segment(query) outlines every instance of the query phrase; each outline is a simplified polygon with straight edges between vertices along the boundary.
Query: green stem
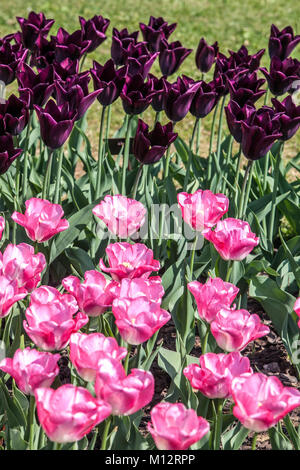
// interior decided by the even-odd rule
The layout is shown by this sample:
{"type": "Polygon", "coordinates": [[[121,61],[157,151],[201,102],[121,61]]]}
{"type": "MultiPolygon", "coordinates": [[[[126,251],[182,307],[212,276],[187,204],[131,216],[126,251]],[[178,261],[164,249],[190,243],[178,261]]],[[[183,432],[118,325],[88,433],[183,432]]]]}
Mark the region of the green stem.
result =
{"type": "Polygon", "coordinates": [[[229,261],[228,264],[228,268],[225,280],[225,282],[229,282],[229,281],[233,267],[233,261],[229,261]]]}
{"type": "Polygon", "coordinates": [[[191,273],[191,277],[193,276],[194,262],[196,248],[198,239],[198,235],[196,235],[193,245],[192,250],[191,256],[190,269],[191,273]]]}
{"type": "Polygon", "coordinates": [[[196,145],[196,153],[198,156],[200,147],[201,129],[201,120],[199,119],[198,127],[197,128],[196,145]]]}
{"type": "Polygon", "coordinates": [[[143,169],[143,164],[141,164],[138,170],[134,184],[132,195],[132,199],[135,199],[136,197],[138,187],[140,179],[143,169]]]}
{"type": "Polygon", "coordinates": [[[62,448],[62,443],[60,443],[54,442],[53,445],[53,450],[61,450],[62,448]]]}
{"type": "Polygon", "coordinates": [[[100,196],[101,182],[102,173],[103,159],[103,136],[104,122],[106,106],[103,106],[102,109],[100,122],[99,135],[98,153],[97,172],[96,196],[97,200],[100,196]]]}
{"type": "Polygon", "coordinates": [[[222,427],[223,417],[222,413],[223,409],[223,399],[217,399],[216,408],[215,430],[214,435],[214,449],[216,450],[220,450],[220,443],[222,431],[222,427]]]}
{"type": "Polygon", "coordinates": [[[131,346],[129,343],[127,349],[128,352],[126,358],[125,357],[124,369],[127,375],[128,371],[129,362],[131,350],[131,346]]]}
{"type": "Polygon", "coordinates": [[[252,163],[250,170],[248,179],[247,184],[244,201],[243,210],[241,218],[245,218],[248,204],[251,187],[252,181],[253,171],[255,166],[255,162],[253,160],[252,163]]]}
{"type": "Polygon", "coordinates": [[[245,172],[242,186],[241,191],[240,202],[239,206],[238,217],[241,218],[243,213],[244,205],[245,193],[246,185],[248,178],[249,173],[252,166],[253,162],[252,160],[248,160],[248,163],[245,172]]]}
{"type": "Polygon", "coordinates": [[[258,434],[256,433],[255,433],[252,440],[251,450],[256,450],[256,446],[257,438],[258,434]]]}
{"type": "Polygon", "coordinates": [[[107,439],[110,427],[111,421],[111,417],[110,417],[106,419],[104,431],[102,435],[101,444],[101,450],[106,450],[107,443],[107,439]]]}
{"type": "Polygon", "coordinates": [[[270,221],[269,230],[269,238],[272,244],[273,241],[274,233],[275,214],[276,212],[276,199],[278,187],[279,178],[280,170],[280,164],[284,146],[284,142],[282,140],[280,149],[276,157],[274,173],[274,180],[272,196],[271,209],[270,221]]]}
{"type": "Polygon", "coordinates": [[[159,122],[161,121],[161,116],[162,112],[161,111],[157,111],[155,115],[155,120],[154,125],[155,125],[159,122]]]}
{"type": "Polygon", "coordinates": [[[30,395],[29,410],[29,450],[33,450],[34,446],[33,442],[34,440],[34,424],[35,404],[35,400],[34,396],[30,395]]]}
{"type": "Polygon", "coordinates": [[[94,449],[97,439],[99,431],[99,427],[98,426],[92,430],[92,438],[89,444],[88,449],[89,450],[94,450],[94,449]]]}
{"type": "Polygon", "coordinates": [[[54,151],[50,149],[49,149],[47,166],[46,171],[42,193],[42,199],[48,199],[51,180],[51,172],[53,156],[54,151]]]}
{"type": "Polygon", "coordinates": [[[223,124],[223,120],[224,110],[225,105],[226,95],[225,95],[222,100],[221,109],[220,108],[219,125],[218,131],[217,146],[217,159],[218,163],[220,159],[221,143],[222,137],[222,133],[223,127],[222,129],[223,124]]]}
{"type": "Polygon", "coordinates": [[[29,140],[33,113],[31,110],[29,117],[26,134],[25,140],[24,155],[23,179],[22,194],[22,200],[24,201],[26,197],[28,184],[28,176],[29,156],[28,148],[29,146],[29,140]]]}
{"type": "MultiPolygon", "coordinates": [[[[226,166],[225,164],[226,169],[225,173],[227,176],[228,178],[229,163],[231,159],[232,155],[233,135],[232,137],[231,135],[230,140],[228,150],[226,158],[226,166]]],[[[224,177],[223,181],[222,188],[221,192],[224,193],[226,188],[226,180],[224,177]]]]}
{"type": "Polygon", "coordinates": [[[130,136],[130,126],[133,115],[130,115],[128,119],[126,136],[124,150],[123,158],[122,179],[122,195],[126,195],[126,176],[128,168],[129,156],[130,136]]]}
{"type": "Polygon", "coordinates": [[[207,327],[206,333],[204,337],[203,344],[201,344],[201,353],[202,355],[206,353],[207,345],[210,329],[211,328],[207,327]]]}
{"type": "Polygon", "coordinates": [[[55,152],[58,153],[58,164],[56,181],[54,199],[54,203],[57,204],[60,202],[61,194],[60,195],[61,181],[62,167],[64,155],[63,151],[63,147],[59,149],[55,152]]]}
{"type": "Polygon", "coordinates": [[[211,177],[212,165],[212,160],[211,153],[212,155],[212,150],[214,135],[216,120],[217,113],[219,105],[219,102],[218,102],[215,107],[212,123],[210,137],[209,149],[208,160],[208,172],[207,176],[208,180],[209,181],[211,177]]]}
{"type": "Polygon", "coordinates": [[[190,173],[191,162],[193,157],[193,152],[192,147],[193,149],[193,144],[198,126],[199,124],[199,118],[196,118],[194,125],[190,142],[189,151],[188,161],[186,171],[184,180],[183,191],[187,191],[186,190],[188,184],[190,173]]]}

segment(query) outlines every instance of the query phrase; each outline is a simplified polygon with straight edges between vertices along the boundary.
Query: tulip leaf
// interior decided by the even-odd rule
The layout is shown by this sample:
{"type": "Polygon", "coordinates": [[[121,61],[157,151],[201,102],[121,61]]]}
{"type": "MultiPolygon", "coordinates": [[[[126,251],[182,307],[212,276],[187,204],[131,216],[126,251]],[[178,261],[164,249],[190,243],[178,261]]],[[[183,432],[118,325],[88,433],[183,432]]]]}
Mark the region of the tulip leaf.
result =
{"type": "Polygon", "coordinates": [[[85,272],[91,270],[95,270],[95,267],[93,262],[88,253],[80,248],[76,247],[72,247],[74,248],[69,248],[65,250],[65,254],[79,274],[83,277],[85,272]]]}
{"type": "Polygon", "coordinates": [[[224,450],[236,450],[240,449],[241,446],[250,432],[250,430],[244,427],[241,423],[237,423],[234,427],[222,434],[221,440],[222,444],[224,450]]]}

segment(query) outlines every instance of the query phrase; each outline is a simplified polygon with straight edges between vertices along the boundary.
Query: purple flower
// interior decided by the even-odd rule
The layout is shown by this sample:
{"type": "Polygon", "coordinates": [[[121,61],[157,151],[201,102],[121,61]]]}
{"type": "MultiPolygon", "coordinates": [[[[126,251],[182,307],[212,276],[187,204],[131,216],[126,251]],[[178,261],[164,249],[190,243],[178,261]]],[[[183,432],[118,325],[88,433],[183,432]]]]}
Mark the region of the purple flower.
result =
{"type": "Polygon", "coordinates": [[[149,132],[149,126],[139,118],[135,139],[134,138],[133,151],[134,155],[141,164],[153,164],[159,161],[163,156],[170,145],[177,138],[177,134],[172,132],[173,130],[173,124],[170,122],[163,126],[158,122],[156,124],[153,131],[149,132]]]}
{"type": "Polygon", "coordinates": [[[194,97],[197,91],[201,84],[200,82],[196,83],[191,79],[187,77],[183,76],[177,78],[177,82],[173,83],[165,95],[164,109],[167,116],[171,121],[176,122],[182,120],[186,115],[189,111],[194,97]]]}
{"type": "Polygon", "coordinates": [[[161,112],[164,108],[164,106],[165,96],[168,91],[172,85],[167,80],[164,76],[159,79],[153,75],[149,74],[151,75],[149,75],[151,79],[153,84],[153,88],[156,93],[153,97],[151,104],[153,108],[156,112],[161,112]]]}
{"type": "Polygon", "coordinates": [[[93,68],[91,69],[91,73],[93,80],[95,90],[101,90],[97,97],[98,101],[104,106],[108,106],[114,102],[119,97],[122,90],[124,86],[127,72],[127,67],[125,66],[118,70],[115,69],[114,63],[112,59],[110,59],[102,66],[97,62],[93,60],[93,68]]]}
{"type": "Polygon", "coordinates": [[[131,76],[138,74],[142,75],[145,80],[148,75],[150,69],[159,53],[151,54],[147,48],[146,43],[141,42],[136,44],[130,44],[128,50],[128,56],[127,60],[128,68],[128,75],[131,76]]]}
{"type": "Polygon", "coordinates": [[[35,43],[32,53],[30,64],[32,67],[35,66],[39,69],[45,68],[50,65],[54,63],[55,59],[55,51],[57,42],[56,37],[52,36],[50,41],[44,37],[40,37],[39,41],[35,43]]]}
{"type": "Polygon", "coordinates": [[[18,98],[13,94],[9,96],[8,100],[4,103],[0,103],[0,130],[1,134],[7,133],[15,136],[20,134],[26,126],[28,122],[29,114],[28,107],[29,93],[28,91],[27,98],[27,104],[23,99],[18,98]]]}
{"type": "Polygon", "coordinates": [[[256,72],[247,72],[238,76],[233,80],[229,80],[228,83],[230,95],[232,100],[239,104],[242,108],[245,104],[254,103],[262,96],[267,92],[263,90],[258,89],[265,83],[265,79],[257,79],[257,75],[256,72]]]}
{"type": "Polygon", "coordinates": [[[2,44],[0,48],[0,81],[2,81],[7,85],[11,83],[15,80],[17,70],[20,64],[26,60],[27,53],[28,51],[19,44],[11,44],[9,40],[5,40],[2,44]]]}
{"type": "Polygon", "coordinates": [[[132,33],[128,32],[127,28],[119,31],[115,28],[113,28],[112,40],[111,51],[111,56],[116,66],[121,66],[127,64],[128,53],[128,49],[131,44],[136,44],[139,32],[140,31],[136,31],[132,33]]]}
{"type": "Polygon", "coordinates": [[[140,23],[140,27],[144,40],[148,43],[149,49],[153,52],[159,52],[160,48],[160,44],[162,39],[168,39],[171,34],[175,29],[177,25],[176,22],[170,25],[161,17],[156,18],[151,15],[148,24],[140,23]]]}
{"type": "Polygon", "coordinates": [[[13,138],[10,134],[0,135],[0,174],[4,174],[8,169],[15,159],[22,153],[22,149],[18,148],[14,148],[13,138]]]}
{"type": "Polygon", "coordinates": [[[34,105],[43,106],[52,94],[54,86],[53,84],[54,74],[53,67],[51,66],[46,67],[36,74],[30,66],[23,62],[17,74],[17,78],[19,85],[19,91],[21,96],[29,90],[30,94],[30,102],[29,106],[32,110],[34,105]]]}
{"type": "Polygon", "coordinates": [[[256,111],[255,107],[251,104],[245,104],[242,108],[234,101],[230,100],[228,104],[225,108],[225,112],[227,120],[228,127],[230,132],[234,138],[240,144],[242,140],[242,122],[249,120],[250,116],[256,111]]]}
{"type": "Polygon", "coordinates": [[[271,92],[276,96],[282,95],[289,91],[292,86],[293,82],[300,80],[300,62],[296,59],[288,58],[282,61],[275,55],[271,60],[270,69],[269,73],[266,68],[260,68],[261,72],[265,75],[271,92]]]}
{"type": "Polygon", "coordinates": [[[295,104],[291,96],[287,96],[282,102],[280,102],[274,98],[272,99],[272,103],[274,107],[275,111],[279,115],[278,119],[280,126],[280,131],[282,134],[281,140],[287,141],[294,136],[300,126],[300,107],[295,104]]]}
{"type": "Polygon", "coordinates": [[[83,39],[83,34],[82,30],[77,30],[71,34],[62,28],[59,28],[56,37],[55,60],[60,63],[67,59],[73,61],[79,60],[88,50],[91,45],[91,41],[83,39]]]}
{"type": "Polygon", "coordinates": [[[92,18],[86,21],[83,17],[79,17],[79,19],[83,36],[83,41],[89,41],[90,45],[86,51],[89,53],[93,51],[101,44],[105,41],[106,37],[105,33],[110,23],[110,20],[101,16],[96,15],[92,18]]]}
{"type": "Polygon", "coordinates": [[[217,103],[219,97],[216,91],[214,81],[207,83],[205,81],[201,81],[199,86],[193,98],[192,103],[190,109],[191,114],[197,118],[203,118],[209,114],[217,103]]]}
{"type": "Polygon", "coordinates": [[[230,59],[231,64],[236,66],[237,67],[247,69],[251,72],[252,72],[258,69],[260,64],[261,57],[262,57],[265,51],[265,49],[263,49],[259,50],[256,54],[252,55],[249,54],[247,49],[243,44],[237,52],[236,52],[229,50],[230,55],[230,59]]]}
{"type": "Polygon", "coordinates": [[[132,77],[127,77],[125,84],[122,91],[120,95],[122,100],[124,111],[128,114],[134,115],[139,114],[145,111],[150,104],[153,97],[156,93],[153,89],[153,84],[151,78],[145,83],[143,77],[139,74],[137,74],[132,77]]]}
{"type": "Polygon", "coordinates": [[[218,42],[215,42],[213,45],[209,46],[205,40],[204,38],[201,38],[199,42],[198,47],[196,53],[195,60],[197,68],[203,73],[207,73],[211,68],[218,54],[219,49],[218,46],[218,42]]]}
{"type": "Polygon", "coordinates": [[[44,13],[36,13],[32,11],[28,14],[28,18],[16,17],[20,25],[22,33],[22,40],[25,47],[31,50],[33,50],[36,43],[41,37],[46,37],[54,23],[54,19],[46,19],[44,13]]]}
{"type": "Polygon", "coordinates": [[[180,41],[176,41],[169,44],[166,39],[162,39],[160,46],[159,63],[162,75],[169,76],[175,73],[179,68],[182,63],[185,59],[192,51],[192,49],[187,49],[183,47],[180,41]]]}
{"type": "Polygon", "coordinates": [[[286,59],[291,53],[296,46],[300,41],[300,35],[294,36],[293,30],[291,26],[287,26],[281,31],[272,23],[270,36],[269,41],[269,54],[271,59],[275,56],[282,60],[286,59]]]}

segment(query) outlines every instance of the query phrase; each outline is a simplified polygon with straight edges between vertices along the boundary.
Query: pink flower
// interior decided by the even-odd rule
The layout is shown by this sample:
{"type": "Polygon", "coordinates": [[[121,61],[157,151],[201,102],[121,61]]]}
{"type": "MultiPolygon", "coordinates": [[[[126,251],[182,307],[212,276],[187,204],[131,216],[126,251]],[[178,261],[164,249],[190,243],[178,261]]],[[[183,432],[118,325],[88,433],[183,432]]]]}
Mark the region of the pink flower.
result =
{"type": "Polygon", "coordinates": [[[100,218],[106,225],[111,232],[121,238],[126,238],[136,233],[145,221],[145,217],[147,212],[143,204],[133,199],[127,198],[126,196],[118,195],[111,196],[107,195],[101,203],[95,206],[92,211],[94,215],[100,218]]]}
{"type": "Polygon", "coordinates": [[[130,415],[135,413],[151,401],[154,393],[154,379],[151,372],[139,369],[132,369],[127,377],[123,367],[118,360],[107,357],[103,357],[98,363],[98,372],[95,384],[95,392],[97,397],[110,404],[112,409],[112,414],[117,415],[130,415]]]}
{"type": "Polygon", "coordinates": [[[83,334],[77,333],[71,334],[70,343],[70,360],[76,368],[79,374],[84,380],[93,382],[95,380],[98,369],[98,363],[100,359],[106,356],[121,361],[127,354],[127,349],[123,347],[119,347],[115,338],[107,337],[100,333],[83,334]]]}
{"type": "Polygon", "coordinates": [[[48,388],[39,388],[35,390],[35,394],[38,418],[43,429],[51,441],[60,443],[73,442],[80,440],[86,435],[98,424],[107,418],[111,412],[111,407],[106,403],[101,400],[94,398],[90,392],[82,387],[77,387],[70,384],[66,384],[55,390],[48,388]]]}
{"type": "Polygon", "coordinates": [[[195,193],[191,194],[184,192],[178,194],[177,197],[178,203],[181,209],[183,220],[191,226],[195,231],[203,231],[203,230],[214,226],[228,210],[229,202],[228,198],[223,194],[215,194],[208,190],[203,190],[199,189],[195,193]]]}
{"type": "Polygon", "coordinates": [[[7,316],[10,312],[12,306],[17,302],[27,296],[28,292],[25,288],[19,288],[16,281],[11,281],[4,276],[0,276],[0,318],[7,316]]]}
{"type": "Polygon", "coordinates": [[[137,345],[146,341],[158,330],[170,320],[171,316],[166,310],[161,309],[159,304],[154,302],[149,301],[146,297],[139,297],[135,299],[128,299],[124,298],[116,299],[113,302],[112,312],[116,320],[115,322],[122,338],[130,344],[137,345]]]}
{"type": "Polygon", "coordinates": [[[294,388],[290,387],[284,387],[278,378],[274,376],[268,376],[260,373],[256,373],[248,377],[242,377],[235,378],[232,382],[232,396],[235,403],[233,410],[234,416],[240,420],[245,427],[256,432],[260,432],[265,431],[273,426],[287,414],[300,405],[300,392],[294,388]]]}
{"type": "Polygon", "coordinates": [[[216,315],[221,308],[229,308],[239,291],[237,287],[228,282],[224,282],[221,278],[209,278],[207,282],[204,285],[197,281],[193,281],[188,284],[188,288],[195,298],[199,315],[203,319],[210,324],[215,319],[216,315]]]}
{"type": "Polygon", "coordinates": [[[88,322],[88,318],[86,314],[79,312],[73,317],[78,310],[78,306],[74,297],[68,294],[61,294],[57,289],[47,286],[42,286],[33,291],[31,295],[30,304],[25,313],[26,319],[23,324],[26,332],[35,344],[42,349],[48,351],[60,350],[66,347],[69,342],[71,334],[77,331],[88,322]]]}
{"type": "Polygon", "coordinates": [[[161,278],[158,276],[153,276],[147,279],[143,278],[126,279],[128,278],[122,279],[120,283],[116,283],[110,290],[114,297],[115,298],[121,298],[134,299],[138,297],[144,297],[151,301],[160,304],[164,293],[164,289],[161,282],[161,278]]]}
{"type": "Polygon", "coordinates": [[[153,252],[144,245],[139,243],[131,244],[126,242],[112,243],[106,248],[106,252],[110,268],[106,267],[102,259],[100,259],[100,268],[102,271],[110,273],[113,279],[119,281],[124,278],[130,278],[130,279],[139,277],[148,278],[152,271],[157,271],[160,269],[160,265],[159,261],[153,259],[153,252]]]}
{"type": "Polygon", "coordinates": [[[1,274],[11,281],[17,280],[16,281],[19,288],[25,288],[29,293],[37,286],[40,281],[42,272],[46,266],[46,261],[45,256],[41,253],[34,254],[34,248],[28,244],[22,243],[17,245],[9,244],[3,254],[0,251],[0,274],[1,274]]]}
{"type": "Polygon", "coordinates": [[[4,232],[5,226],[5,220],[4,218],[0,216],[0,239],[1,241],[3,230],[4,232]]]}
{"type": "Polygon", "coordinates": [[[210,399],[219,398],[228,398],[231,394],[231,383],[234,377],[244,374],[252,374],[252,370],[250,366],[250,360],[246,357],[242,357],[239,352],[232,352],[228,354],[218,353],[220,354],[210,353],[206,353],[199,358],[200,366],[196,364],[191,364],[185,368],[183,372],[184,374],[190,382],[193,389],[198,390],[204,395],[210,399]]]}
{"type": "Polygon", "coordinates": [[[152,408],[151,413],[151,423],[148,424],[148,430],[151,434],[155,442],[156,446],[159,450],[186,450],[193,444],[202,439],[209,431],[209,423],[203,418],[197,416],[195,410],[186,408],[182,403],[174,403],[162,402],[152,408]]]}
{"type": "MultiPolygon", "coordinates": [[[[296,300],[296,301],[294,305],[294,310],[298,317],[300,318],[300,298],[299,296],[296,300]]],[[[300,320],[298,323],[299,329],[300,327],[300,320]]]]}
{"type": "Polygon", "coordinates": [[[251,314],[246,310],[243,309],[239,310],[234,310],[223,308],[217,313],[214,321],[211,324],[211,331],[219,347],[228,352],[235,351],[241,351],[252,341],[268,334],[270,330],[270,328],[261,323],[259,316],[255,314],[251,314]]]}
{"type": "Polygon", "coordinates": [[[255,247],[259,244],[259,238],[253,233],[251,231],[250,225],[246,222],[238,219],[228,218],[218,222],[215,230],[207,229],[203,231],[203,236],[212,243],[217,251],[224,260],[243,260],[252,250],[255,247]]]}
{"type": "Polygon", "coordinates": [[[110,288],[113,283],[108,281],[101,273],[95,270],[86,271],[84,277],[85,280],[82,284],[76,276],[69,276],[62,280],[62,284],[65,289],[76,298],[80,310],[86,314],[92,317],[98,316],[103,313],[112,305],[113,297],[110,292],[110,288]]]}
{"type": "Polygon", "coordinates": [[[18,212],[14,212],[11,217],[15,222],[24,227],[27,235],[30,239],[39,243],[45,242],[58,233],[69,228],[69,224],[67,220],[61,218],[64,214],[61,206],[57,204],[54,204],[47,200],[36,198],[31,198],[25,202],[26,209],[24,215],[18,212]]]}
{"type": "Polygon", "coordinates": [[[60,358],[60,354],[52,354],[48,352],[40,352],[35,349],[31,349],[28,347],[24,349],[17,349],[12,359],[10,358],[6,358],[0,362],[0,369],[9,374],[14,378],[18,387],[23,393],[33,395],[36,388],[43,387],[50,387],[56,377],[59,373],[59,368],[57,363],[60,358]]]}

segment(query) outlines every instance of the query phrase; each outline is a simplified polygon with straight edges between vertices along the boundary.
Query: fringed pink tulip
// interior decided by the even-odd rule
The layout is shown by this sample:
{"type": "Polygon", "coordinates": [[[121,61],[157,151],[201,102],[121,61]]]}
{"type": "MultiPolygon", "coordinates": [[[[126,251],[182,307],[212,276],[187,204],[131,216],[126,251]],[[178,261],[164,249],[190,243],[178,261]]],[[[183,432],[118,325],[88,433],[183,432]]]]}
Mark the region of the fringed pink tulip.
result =
{"type": "Polygon", "coordinates": [[[240,420],[244,427],[256,432],[262,432],[277,424],[282,418],[296,408],[300,406],[300,392],[296,389],[292,387],[284,387],[278,378],[274,376],[267,376],[261,373],[256,373],[248,377],[239,377],[234,379],[231,386],[232,396],[235,403],[233,410],[234,416],[240,420]]]}
{"type": "Polygon", "coordinates": [[[1,241],[3,230],[4,232],[5,226],[5,220],[4,218],[0,216],[0,239],[1,241]]]}
{"type": "Polygon", "coordinates": [[[28,237],[35,242],[42,243],[50,239],[56,234],[69,228],[69,223],[66,219],[62,219],[64,213],[62,207],[58,204],[54,204],[47,200],[36,198],[31,198],[25,202],[26,209],[24,214],[18,212],[14,212],[11,217],[18,224],[24,227],[25,230],[28,237]]]}
{"type": "Polygon", "coordinates": [[[137,277],[148,278],[152,271],[157,271],[160,269],[160,265],[159,261],[153,259],[153,253],[151,249],[149,249],[143,244],[138,243],[132,244],[126,242],[112,243],[106,248],[106,252],[110,268],[106,267],[102,259],[101,258],[99,264],[101,270],[110,274],[114,280],[120,281],[121,279],[126,278],[132,279],[137,277]]]}
{"type": "Polygon", "coordinates": [[[119,361],[126,357],[127,353],[127,349],[119,346],[115,338],[107,337],[100,333],[83,334],[79,333],[75,333],[71,335],[70,342],[70,359],[81,377],[86,381],[95,381],[98,368],[98,363],[100,359],[106,356],[119,361]]]}
{"type": "Polygon", "coordinates": [[[101,203],[95,206],[92,211],[94,215],[102,220],[108,228],[111,233],[121,238],[126,238],[136,233],[145,222],[146,210],[142,203],[133,199],[127,198],[126,196],[118,195],[111,196],[107,195],[101,203]]]}
{"type": "Polygon", "coordinates": [[[99,272],[95,270],[85,272],[83,284],[76,276],[69,276],[62,280],[62,284],[65,289],[76,298],[79,309],[87,315],[93,317],[99,316],[103,313],[112,305],[113,297],[110,291],[111,285],[117,283],[113,282],[110,282],[99,272]]]}
{"type": "Polygon", "coordinates": [[[164,290],[160,276],[152,276],[147,279],[141,278],[128,279],[124,278],[120,283],[115,283],[110,289],[110,291],[115,298],[128,299],[132,300],[138,297],[144,297],[150,301],[160,304],[162,300],[164,294],[164,290]]]}
{"type": "Polygon", "coordinates": [[[78,306],[74,297],[68,294],[61,294],[57,289],[47,286],[42,286],[34,291],[31,295],[30,304],[25,313],[26,319],[23,324],[26,332],[33,342],[42,349],[48,351],[60,350],[66,347],[69,342],[71,334],[77,331],[88,322],[88,318],[86,314],[79,312],[74,316],[78,310],[78,306]]]}
{"type": "Polygon", "coordinates": [[[228,352],[235,351],[241,351],[252,341],[268,334],[270,330],[266,325],[262,324],[258,315],[249,313],[248,311],[243,309],[239,310],[234,310],[222,308],[217,314],[214,321],[211,324],[211,331],[219,347],[228,352]]]}
{"type": "Polygon", "coordinates": [[[70,384],[66,384],[55,390],[48,388],[39,388],[35,390],[35,394],[38,418],[43,429],[50,440],[59,443],[74,442],[80,440],[86,435],[98,424],[104,420],[110,415],[111,411],[110,405],[98,399],[93,397],[89,391],[82,387],[77,387],[70,384]]]}
{"type": "Polygon", "coordinates": [[[224,260],[243,260],[259,243],[259,239],[251,230],[250,225],[246,222],[238,219],[228,218],[218,222],[214,230],[208,229],[202,232],[204,237],[212,243],[217,251],[224,260]]]}
{"type": "Polygon", "coordinates": [[[200,366],[196,364],[191,364],[185,368],[183,372],[189,381],[193,389],[198,390],[204,395],[210,399],[221,398],[227,398],[231,396],[231,383],[233,378],[245,374],[252,374],[252,370],[250,366],[250,360],[246,357],[242,357],[239,352],[234,352],[227,354],[206,353],[199,358],[200,366]]]}
{"type": "Polygon", "coordinates": [[[11,281],[4,276],[0,276],[0,318],[7,316],[10,312],[12,306],[17,302],[27,296],[28,292],[25,288],[19,288],[16,280],[11,281]]]}
{"type": "Polygon", "coordinates": [[[184,192],[178,194],[177,197],[178,203],[181,209],[183,220],[191,226],[194,230],[202,232],[203,230],[214,226],[228,210],[229,202],[228,198],[223,194],[215,194],[208,190],[203,190],[199,189],[195,193],[191,194],[184,192]]]}
{"type": "Polygon", "coordinates": [[[202,439],[209,431],[209,423],[202,417],[198,417],[195,410],[186,408],[182,403],[174,403],[162,402],[152,408],[151,413],[151,423],[148,424],[148,430],[151,434],[155,442],[156,446],[159,450],[186,450],[193,444],[202,439]]]}
{"type": "Polygon", "coordinates": [[[97,397],[110,404],[112,409],[112,414],[117,415],[130,415],[135,413],[146,405],[152,400],[154,392],[154,379],[151,372],[139,369],[131,369],[130,373],[127,377],[123,367],[120,362],[115,359],[105,357],[98,362],[98,371],[95,384],[95,392],[97,397]]]}
{"type": "Polygon", "coordinates": [[[203,284],[197,281],[193,281],[188,284],[188,288],[196,300],[197,308],[200,318],[210,323],[215,319],[216,315],[221,308],[229,308],[240,290],[235,286],[229,282],[225,282],[220,278],[209,278],[207,282],[203,284]]]}
{"type": "Polygon", "coordinates": [[[10,374],[14,379],[18,387],[23,393],[33,395],[36,388],[45,387],[50,387],[56,377],[59,373],[59,368],[57,363],[60,358],[60,354],[52,354],[48,352],[40,352],[35,349],[28,348],[22,349],[18,349],[12,358],[6,358],[0,362],[0,369],[6,373],[10,374]]]}
{"type": "Polygon", "coordinates": [[[126,298],[115,299],[113,303],[112,311],[115,318],[115,322],[122,338],[130,344],[137,345],[147,341],[157,331],[170,320],[171,316],[166,310],[161,309],[159,304],[151,301],[144,297],[139,297],[135,299],[124,299],[126,298]]]}

